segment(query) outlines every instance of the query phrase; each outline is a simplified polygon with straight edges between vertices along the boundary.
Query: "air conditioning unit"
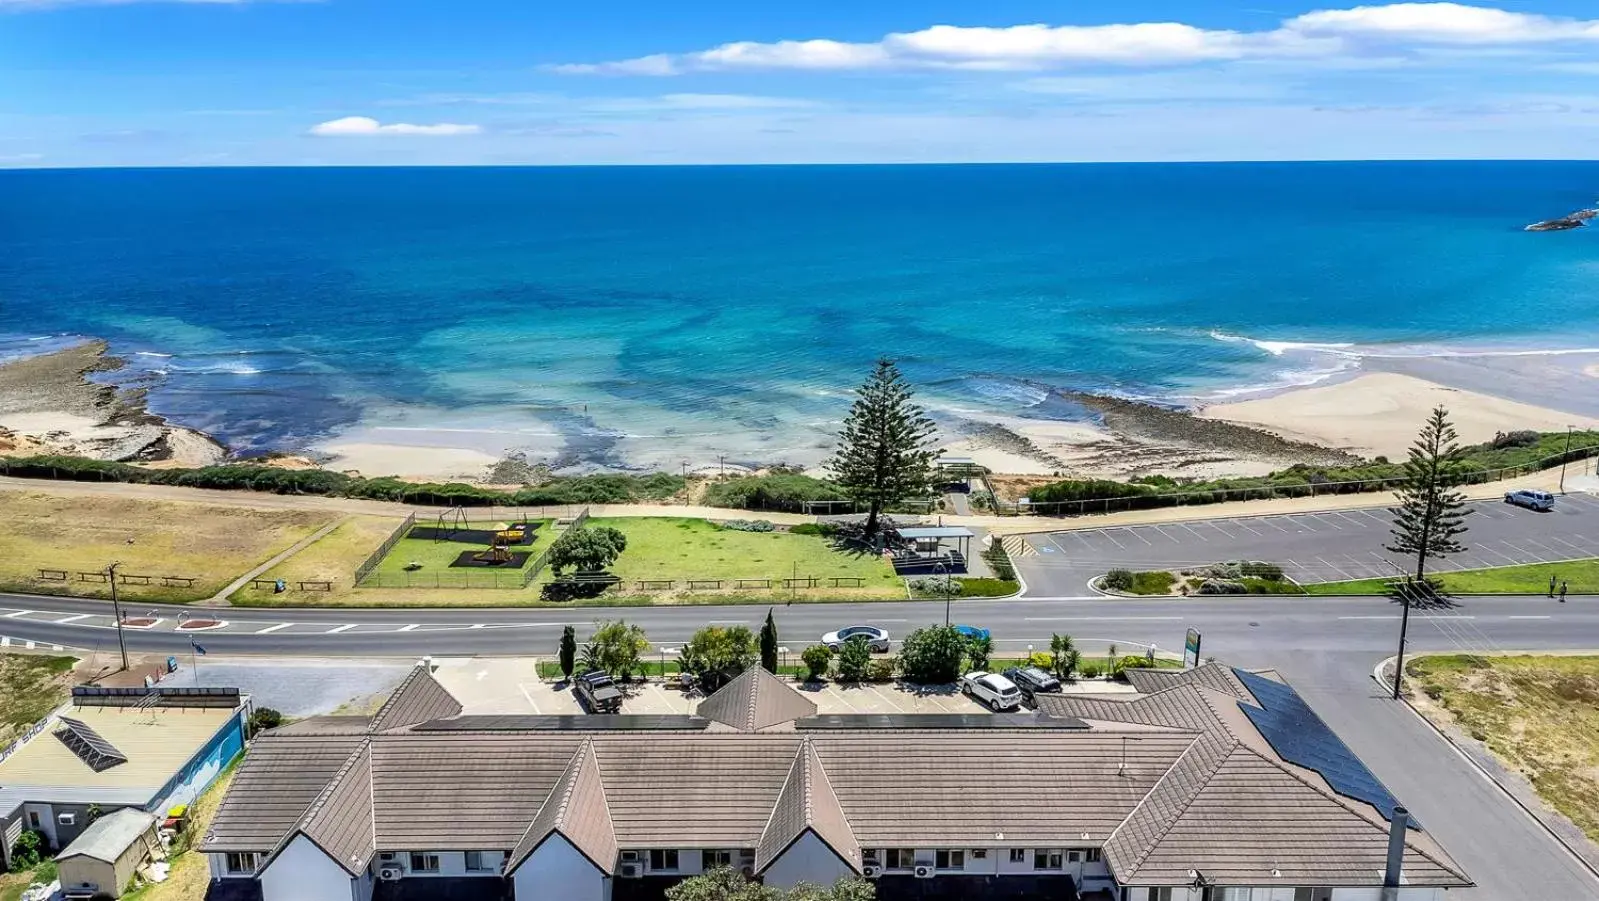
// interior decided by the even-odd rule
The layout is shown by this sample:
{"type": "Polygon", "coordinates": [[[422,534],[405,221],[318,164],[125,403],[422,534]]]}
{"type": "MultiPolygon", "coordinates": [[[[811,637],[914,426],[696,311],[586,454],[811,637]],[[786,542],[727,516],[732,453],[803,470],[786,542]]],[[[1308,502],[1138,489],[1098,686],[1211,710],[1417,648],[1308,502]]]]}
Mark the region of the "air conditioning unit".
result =
{"type": "Polygon", "coordinates": [[[398,867],[381,867],[378,872],[378,878],[383,881],[399,881],[403,876],[403,870],[398,867]]]}
{"type": "Polygon", "coordinates": [[[643,868],[641,864],[637,862],[628,862],[620,864],[617,874],[620,878],[634,879],[639,878],[643,875],[643,868]]]}
{"type": "Polygon", "coordinates": [[[865,865],[862,871],[863,876],[868,879],[875,879],[881,876],[882,872],[881,866],[875,865],[865,865]]]}
{"type": "Polygon", "coordinates": [[[920,879],[931,878],[935,875],[935,868],[931,865],[916,865],[913,872],[915,877],[920,879]]]}
{"type": "Polygon", "coordinates": [[[624,850],[620,852],[620,860],[625,863],[628,862],[635,862],[640,859],[638,850],[624,850]]]}

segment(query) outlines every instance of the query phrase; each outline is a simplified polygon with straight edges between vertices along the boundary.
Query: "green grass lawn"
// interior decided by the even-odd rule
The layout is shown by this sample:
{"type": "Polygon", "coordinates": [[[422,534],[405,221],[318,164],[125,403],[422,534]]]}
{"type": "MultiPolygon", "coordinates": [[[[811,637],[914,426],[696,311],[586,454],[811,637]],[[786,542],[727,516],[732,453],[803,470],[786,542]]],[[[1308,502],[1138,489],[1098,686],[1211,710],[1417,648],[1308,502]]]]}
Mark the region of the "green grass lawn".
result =
{"type": "Polygon", "coordinates": [[[611,570],[627,582],[642,580],[696,580],[773,579],[813,576],[825,580],[833,577],[862,578],[865,589],[888,590],[904,597],[903,583],[889,564],[876,555],[836,550],[827,538],[778,532],[746,532],[723,528],[704,520],[673,518],[593,518],[588,525],[615,527],[627,537],[627,548],[611,570]]]}
{"type": "MultiPolygon", "coordinates": [[[[1452,594],[1547,594],[1551,577],[1567,582],[1571,594],[1599,594],[1599,558],[1572,562],[1536,564],[1442,573],[1432,576],[1441,583],[1443,591],[1452,594]]],[[[1380,595],[1386,592],[1389,579],[1363,580],[1302,585],[1306,594],[1327,596],[1352,595],[1380,595]]]]}
{"type": "MultiPolygon", "coordinates": [[[[488,545],[449,540],[437,541],[431,538],[417,538],[405,537],[398,542],[376,567],[375,572],[387,576],[401,576],[412,575],[419,579],[436,575],[448,579],[492,576],[513,581],[520,587],[521,570],[487,570],[468,568],[453,568],[449,565],[464,551],[487,551],[488,545]],[[413,563],[420,563],[420,567],[409,573],[406,567],[413,563]]],[[[553,541],[553,520],[533,520],[536,525],[534,542],[530,545],[515,545],[510,548],[513,552],[527,552],[536,557],[553,541]]],[[[498,529],[507,524],[502,520],[465,523],[467,529],[498,529]]],[[[392,587],[398,583],[386,578],[382,585],[392,587]]],[[[416,527],[432,527],[431,523],[419,521],[416,527]]]]}

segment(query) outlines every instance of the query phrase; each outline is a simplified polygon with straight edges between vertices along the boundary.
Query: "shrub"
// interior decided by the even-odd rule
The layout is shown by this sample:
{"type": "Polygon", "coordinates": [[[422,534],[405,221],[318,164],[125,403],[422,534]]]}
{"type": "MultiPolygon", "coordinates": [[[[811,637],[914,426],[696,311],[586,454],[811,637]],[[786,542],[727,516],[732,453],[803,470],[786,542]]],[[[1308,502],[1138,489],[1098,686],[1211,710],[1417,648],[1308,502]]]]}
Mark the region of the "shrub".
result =
{"type": "Polygon", "coordinates": [[[1155,664],[1144,655],[1125,655],[1115,660],[1114,671],[1118,674],[1127,669],[1154,668],[1155,664]]]}
{"type": "Polygon", "coordinates": [[[1283,580],[1284,572],[1281,566],[1273,563],[1265,562],[1245,562],[1240,565],[1240,573],[1242,577],[1257,578],[1275,582],[1283,580]]]}
{"type": "Polygon", "coordinates": [[[807,670],[807,681],[818,681],[825,677],[831,664],[832,658],[832,651],[824,645],[812,645],[802,652],[801,659],[807,670]]]}
{"type": "Polygon", "coordinates": [[[1133,586],[1134,579],[1132,571],[1125,569],[1112,569],[1102,578],[1102,587],[1111,591],[1130,591],[1133,586]]]}
{"type": "Polygon", "coordinates": [[[39,865],[46,858],[47,848],[44,834],[37,830],[26,830],[19,835],[12,848],[11,859],[11,872],[22,872],[30,870],[39,865]]]}
{"type": "Polygon", "coordinates": [[[992,571],[999,579],[1012,582],[1016,581],[1016,573],[1008,553],[1004,547],[1003,543],[998,536],[991,536],[992,539],[987,547],[983,550],[982,555],[992,571]]]}
{"type": "Polygon", "coordinates": [[[1229,561],[1221,563],[1212,564],[1201,569],[1201,574],[1208,578],[1226,580],[1236,580],[1243,576],[1242,563],[1229,561]]]}
{"type": "Polygon", "coordinates": [[[775,527],[770,521],[762,520],[746,520],[738,519],[722,522],[722,528],[738,531],[764,533],[774,531],[775,527]]]}
{"type": "Polygon", "coordinates": [[[540,590],[541,601],[564,602],[581,599],[597,598],[612,586],[603,582],[569,582],[557,581],[545,583],[540,590]]]}
{"type": "Polygon", "coordinates": [[[946,596],[957,597],[962,595],[962,583],[956,580],[940,577],[925,577],[911,580],[908,585],[914,593],[927,596],[942,597],[946,596]]]}
{"type": "Polygon", "coordinates": [[[1207,579],[1199,586],[1198,593],[1202,595],[1235,595],[1248,593],[1248,588],[1240,582],[1221,579],[1207,579]]]}
{"type": "Polygon", "coordinates": [[[1099,664],[1093,663],[1086,663],[1081,666],[1080,672],[1082,677],[1086,679],[1091,679],[1098,678],[1101,674],[1102,670],[1099,664]]]}
{"type": "Polygon", "coordinates": [[[1132,584],[1128,590],[1133,594],[1142,595],[1162,595],[1169,594],[1176,580],[1172,573],[1165,571],[1146,571],[1133,574],[1132,584]]]}
{"type": "Polygon", "coordinates": [[[1027,658],[1026,665],[1048,671],[1052,669],[1054,660],[1051,654],[1044,652],[1039,652],[1035,651],[1027,658]]]}
{"type": "Polygon", "coordinates": [[[966,640],[953,626],[935,626],[914,630],[905,638],[900,655],[901,669],[907,681],[919,684],[940,684],[953,682],[958,678],[960,667],[966,655],[966,640]]]}
{"type": "Polygon", "coordinates": [[[1044,503],[1142,496],[1153,492],[1149,486],[1142,484],[1132,484],[1107,480],[1065,480],[1031,488],[1027,494],[1029,501],[1035,503],[1044,503]]]}
{"type": "Polygon", "coordinates": [[[1540,437],[1538,432],[1530,430],[1517,430],[1506,433],[1496,433],[1495,437],[1489,442],[1489,447],[1496,450],[1511,448],[1531,447],[1538,443],[1540,437]]]}
{"type": "Polygon", "coordinates": [[[838,656],[838,677],[840,681],[856,683],[866,681],[872,665],[871,651],[865,638],[856,637],[844,642],[838,656]]]}
{"type": "Polygon", "coordinates": [[[869,668],[868,681],[881,683],[894,681],[897,663],[896,659],[889,657],[874,659],[869,668]]]}
{"type": "Polygon", "coordinates": [[[247,727],[248,734],[253,736],[264,730],[276,728],[282,724],[284,718],[280,712],[270,707],[259,707],[254,709],[248,720],[247,727]]]}
{"type": "Polygon", "coordinates": [[[683,670],[692,674],[707,693],[713,692],[755,664],[759,656],[754,633],[745,625],[728,626],[705,626],[696,631],[688,643],[681,650],[681,665],[683,670]]]}
{"type": "Polygon", "coordinates": [[[767,476],[750,476],[710,484],[704,494],[703,503],[715,507],[756,510],[785,510],[799,512],[806,501],[847,500],[846,495],[834,484],[807,476],[787,473],[775,473],[767,476]]]}
{"type": "Polygon", "coordinates": [[[608,568],[627,547],[626,536],[618,530],[607,526],[570,528],[552,544],[548,553],[548,562],[553,572],[559,577],[566,568],[574,568],[581,572],[598,572],[608,568]]]}

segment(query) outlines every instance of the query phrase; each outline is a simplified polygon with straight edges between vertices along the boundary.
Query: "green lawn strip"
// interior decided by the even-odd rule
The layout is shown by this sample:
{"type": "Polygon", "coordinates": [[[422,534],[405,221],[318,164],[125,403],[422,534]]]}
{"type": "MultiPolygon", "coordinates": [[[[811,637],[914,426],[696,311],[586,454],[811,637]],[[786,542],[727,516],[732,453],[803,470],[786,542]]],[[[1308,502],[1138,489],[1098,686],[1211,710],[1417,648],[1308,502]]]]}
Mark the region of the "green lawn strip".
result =
{"type": "Polygon", "coordinates": [[[69,675],[77,660],[72,657],[6,653],[0,655],[0,747],[4,745],[38,721],[67,699],[71,681],[69,675]]]}
{"type": "MultiPolygon", "coordinates": [[[[1599,558],[1558,563],[1545,563],[1439,573],[1430,576],[1440,582],[1443,592],[1451,594],[1515,594],[1548,595],[1550,577],[1567,582],[1570,594],[1599,594],[1599,558]]],[[[1307,594],[1323,596],[1356,595],[1379,595],[1387,593],[1387,586],[1393,579],[1384,578],[1352,581],[1309,584],[1302,586],[1307,594]]]]}
{"type": "Polygon", "coordinates": [[[1164,595],[1169,594],[1177,578],[1169,571],[1144,571],[1133,573],[1133,579],[1130,593],[1138,595],[1164,595]]]}
{"type": "Polygon", "coordinates": [[[653,580],[683,582],[700,580],[771,579],[776,587],[782,579],[817,577],[826,588],[831,577],[860,578],[866,588],[880,588],[897,598],[904,598],[903,584],[889,564],[876,554],[838,550],[825,538],[781,532],[745,532],[721,527],[701,519],[669,518],[591,518],[588,525],[615,527],[627,537],[627,547],[611,570],[626,582],[653,580]]]}
{"type": "Polygon", "coordinates": [[[1524,774],[1544,801],[1572,820],[1592,840],[1599,840],[1599,656],[1485,656],[1453,655],[1421,657],[1406,666],[1412,689],[1434,702],[1444,707],[1464,731],[1485,745],[1506,767],[1524,774]]]}

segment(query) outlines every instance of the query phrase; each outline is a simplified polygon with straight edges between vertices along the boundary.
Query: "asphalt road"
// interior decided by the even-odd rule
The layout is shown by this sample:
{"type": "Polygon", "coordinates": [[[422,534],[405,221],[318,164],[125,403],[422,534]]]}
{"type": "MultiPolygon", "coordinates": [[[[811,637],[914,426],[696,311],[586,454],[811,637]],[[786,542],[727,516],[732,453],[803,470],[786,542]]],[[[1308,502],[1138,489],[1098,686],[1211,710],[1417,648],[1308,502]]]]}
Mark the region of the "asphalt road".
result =
{"type": "MultiPolygon", "coordinates": [[[[1279,563],[1292,578],[1305,583],[1393,576],[1406,570],[1408,562],[1382,550],[1390,538],[1390,516],[1379,508],[1333,512],[1249,517],[1043,533],[1027,537],[1039,553],[1016,560],[1033,594],[1074,595],[1085,593],[1087,581],[1113,568],[1144,569],[1193,567],[1229,560],[1255,560],[1279,563]]],[[[1543,514],[1495,501],[1472,503],[1466,552],[1437,561],[1430,569],[1441,571],[1560,561],[1599,556],[1599,497],[1576,493],[1558,498],[1555,510],[1543,514]]]]}

